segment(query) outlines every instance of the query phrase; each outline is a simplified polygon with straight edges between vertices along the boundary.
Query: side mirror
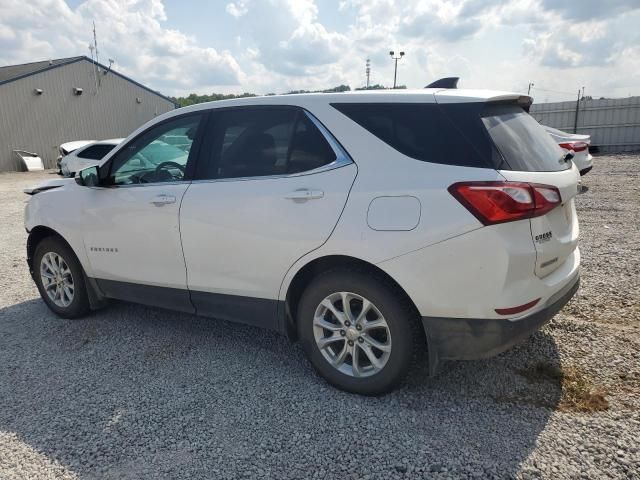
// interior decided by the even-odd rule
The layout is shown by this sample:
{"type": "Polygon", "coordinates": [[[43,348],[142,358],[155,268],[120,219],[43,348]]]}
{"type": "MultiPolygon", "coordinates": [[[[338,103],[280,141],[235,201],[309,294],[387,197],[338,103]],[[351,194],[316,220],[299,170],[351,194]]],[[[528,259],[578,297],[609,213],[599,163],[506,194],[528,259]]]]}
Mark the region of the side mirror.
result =
{"type": "Polygon", "coordinates": [[[84,169],[80,170],[75,178],[77,184],[88,187],[96,187],[100,185],[99,171],[97,166],[92,166],[84,169]]]}

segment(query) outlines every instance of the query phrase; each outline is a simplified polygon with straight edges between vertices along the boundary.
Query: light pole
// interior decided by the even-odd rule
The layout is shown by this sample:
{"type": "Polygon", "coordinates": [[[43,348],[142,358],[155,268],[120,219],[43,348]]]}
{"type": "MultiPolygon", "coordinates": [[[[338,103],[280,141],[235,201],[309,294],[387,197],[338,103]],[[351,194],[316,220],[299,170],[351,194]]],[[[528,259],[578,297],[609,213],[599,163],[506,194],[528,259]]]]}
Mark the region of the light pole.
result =
{"type": "Polygon", "coordinates": [[[394,51],[390,51],[389,53],[392,59],[395,61],[394,78],[393,88],[395,89],[396,87],[397,72],[397,68],[398,60],[402,58],[405,54],[405,52],[403,51],[399,52],[399,56],[396,57],[394,51]]]}
{"type": "Polygon", "coordinates": [[[370,60],[371,59],[367,58],[366,63],[366,88],[368,89],[370,85],[370,60]]]}
{"type": "Polygon", "coordinates": [[[531,88],[534,87],[534,82],[530,82],[528,85],[528,95],[530,95],[531,88]]]}

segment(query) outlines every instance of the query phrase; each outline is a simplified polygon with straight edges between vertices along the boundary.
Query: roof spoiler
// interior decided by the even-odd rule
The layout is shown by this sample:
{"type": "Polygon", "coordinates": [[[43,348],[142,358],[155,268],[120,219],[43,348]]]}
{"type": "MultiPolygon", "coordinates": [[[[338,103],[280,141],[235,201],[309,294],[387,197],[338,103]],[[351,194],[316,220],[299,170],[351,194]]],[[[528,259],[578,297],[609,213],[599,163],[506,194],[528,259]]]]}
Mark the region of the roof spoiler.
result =
{"type": "Polygon", "coordinates": [[[434,88],[453,89],[457,89],[457,85],[460,77],[446,77],[437,80],[429,84],[424,88],[434,88]]]}

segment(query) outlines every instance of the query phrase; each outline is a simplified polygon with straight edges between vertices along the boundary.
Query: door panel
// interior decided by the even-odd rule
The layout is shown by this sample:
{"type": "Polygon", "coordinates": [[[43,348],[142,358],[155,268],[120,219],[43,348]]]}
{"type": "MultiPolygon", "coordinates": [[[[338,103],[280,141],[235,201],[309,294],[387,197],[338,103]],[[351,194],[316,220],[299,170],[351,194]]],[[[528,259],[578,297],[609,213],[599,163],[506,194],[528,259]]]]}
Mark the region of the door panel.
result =
{"type": "MultiPolygon", "coordinates": [[[[345,166],[308,175],[273,178],[263,178],[194,182],[186,194],[181,208],[180,223],[190,290],[277,300],[279,287],[289,267],[300,257],[324,243],[337,223],[356,175],[357,168],[353,163],[345,166]],[[309,198],[300,198],[300,191],[309,191],[309,198]]],[[[201,308],[208,309],[207,305],[195,305],[199,312],[201,308]]]]}
{"type": "Polygon", "coordinates": [[[178,215],[180,203],[189,183],[177,183],[127,187],[91,189],[84,207],[85,228],[84,243],[95,277],[103,279],[183,289],[187,293],[185,264],[181,249],[178,215]]]}

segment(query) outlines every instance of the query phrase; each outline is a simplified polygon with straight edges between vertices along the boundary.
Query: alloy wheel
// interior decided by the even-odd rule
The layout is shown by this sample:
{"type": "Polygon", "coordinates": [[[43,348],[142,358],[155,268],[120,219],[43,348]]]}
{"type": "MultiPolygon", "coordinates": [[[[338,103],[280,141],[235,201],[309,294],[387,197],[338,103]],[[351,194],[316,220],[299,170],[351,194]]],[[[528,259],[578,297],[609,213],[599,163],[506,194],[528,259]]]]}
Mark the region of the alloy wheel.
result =
{"type": "Polygon", "coordinates": [[[337,370],[352,377],[368,377],[381,371],[387,363],[391,352],[392,344],[390,330],[386,320],[377,307],[363,296],[349,292],[337,292],[328,296],[317,306],[313,321],[313,330],[316,344],[325,359],[337,370]]]}
{"type": "Polygon", "coordinates": [[[73,302],[74,294],[74,280],[70,268],[64,259],[58,254],[54,252],[47,252],[42,257],[40,265],[40,276],[42,281],[42,285],[49,298],[56,306],[64,308],[68,307],[73,302]]]}

